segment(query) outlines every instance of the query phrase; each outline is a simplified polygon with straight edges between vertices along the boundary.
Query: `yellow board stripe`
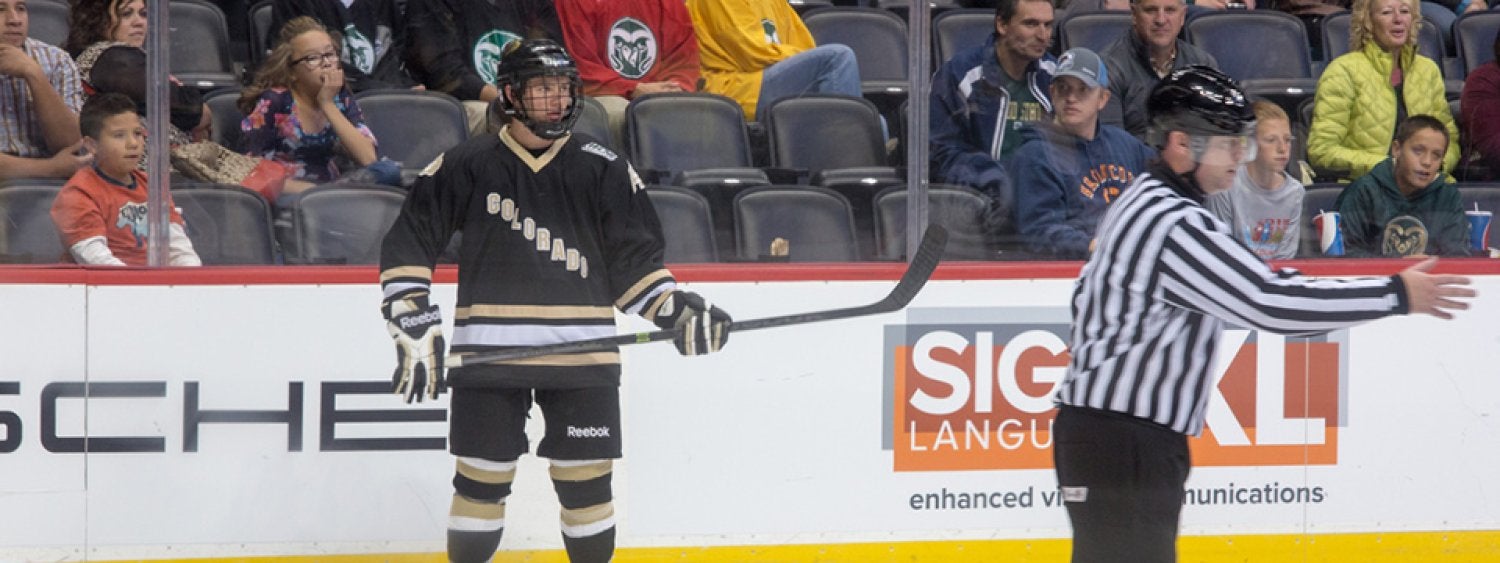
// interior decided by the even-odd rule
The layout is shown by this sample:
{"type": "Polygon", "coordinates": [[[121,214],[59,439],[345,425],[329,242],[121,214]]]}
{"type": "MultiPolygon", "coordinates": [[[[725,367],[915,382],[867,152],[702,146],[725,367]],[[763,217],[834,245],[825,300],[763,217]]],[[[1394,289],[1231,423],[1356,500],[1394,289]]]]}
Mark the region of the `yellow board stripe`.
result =
{"type": "MultiPolygon", "coordinates": [[[[1500,558],[1500,530],[1477,531],[1411,532],[1354,534],[1194,536],[1180,538],[1179,560],[1200,562],[1293,561],[1316,563],[1442,561],[1446,563],[1492,562],[1500,558]]],[[[854,562],[869,563],[1003,561],[1018,563],[1067,561],[1070,541],[1059,539],[1028,540],[959,541],[648,548],[620,548],[613,560],[617,563],[743,562],[808,563],[854,562]]],[[[422,554],[377,554],[153,560],[127,560],[132,562],[221,563],[445,563],[446,557],[441,553],[422,554]]],[[[501,551],[495,560],[534,563],[568,563],[564,551],[501,551]]]]}

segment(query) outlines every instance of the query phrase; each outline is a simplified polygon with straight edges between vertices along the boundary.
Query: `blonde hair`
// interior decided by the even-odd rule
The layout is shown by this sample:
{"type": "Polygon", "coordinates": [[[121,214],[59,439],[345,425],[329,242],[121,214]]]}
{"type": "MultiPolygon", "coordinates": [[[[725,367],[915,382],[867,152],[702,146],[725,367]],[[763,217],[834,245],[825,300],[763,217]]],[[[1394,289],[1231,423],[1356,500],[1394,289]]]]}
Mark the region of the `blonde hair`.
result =
{"type": "Polygon", "coordinates": [[[1259,100],[1252,103],[1252,110],[1258,123],[1263,121],[1279,119],[1290,122],[1288,114],[1277,104],[1264,100],[1259,100]]]}
{"type": "MultiPolygon", "coordinates": [[[[1354,0],[1351,9],[1351,17],[1349,46],[1350,52],[1357,52],[1362,50],[1367,42],[1374,40],[1373,32],[1371,28],[1372,12],[1385,0],[1354,0]]],[[[1419,0],[1405,0],[1411,11],[1412,19],[1405,43],[1407,45],[1416,45],[1422,20],[1419,0]]]]}
{"type": "MultiPolygon", "coordinates": [[[[265,90],[278,87],[290,87],[293,79],[293,49],[290,42],[297,37],[309,32],[321,32],[332,36],[328,29],[312,17],[300,16],[286,22],[280,30],[275,46],[257,71],[254,79],[250,85],[244,88],[237,104],[241,112],[248,115],[253,112],[258,99],[265,90]]],[[[338,42],[334,41],[335,51],[339,47],[338,42]]]]}

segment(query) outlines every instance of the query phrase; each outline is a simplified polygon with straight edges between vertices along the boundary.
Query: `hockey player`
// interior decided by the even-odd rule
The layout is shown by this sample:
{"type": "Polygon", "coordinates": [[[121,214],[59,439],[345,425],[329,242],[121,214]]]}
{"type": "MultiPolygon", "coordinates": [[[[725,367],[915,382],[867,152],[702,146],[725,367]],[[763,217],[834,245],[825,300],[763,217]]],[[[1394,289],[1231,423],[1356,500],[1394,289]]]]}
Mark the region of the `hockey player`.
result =
{"type": "MultiPolygon", "coordinates": [[[[423,171],[381,247],[382,310],[397,345],[398,367],[393,377],[394,391],[408,401],[435,398],[444,391],[441,313],[428,297],[432,266],[454,232],[462,231],[453,351],[462,353],[614,335],[614,309],[644,317],[663,328],[682,327],[684,336],[674,342],[684,355],[714,352],[725,344],[731,317],[696,294],[679,289],[671,273],[663,267],[663,240],[658,220],[638,177],[627,162],[594,139],[569,133],[579,113],[579,79],[576,67],[563,48],[550,40],[527,40],[504,54],[497,69],[508,123],[498,133],[473,138],[440,156],[423,171]]],[[[448,535],[448,557],[455,562],[489,561],[499,544],[517,459],[529,449],[524,424],[533,401],[541,407],[547,429],[536,454],[550,460],[550,474],[560,501],[563,542],[572,562],[601,562],[611,560],[615,537],[611,485],[612,460],[621,457],[618,351],[559,355],[454,369],[449,450],[458,457],[448,535]]]]}

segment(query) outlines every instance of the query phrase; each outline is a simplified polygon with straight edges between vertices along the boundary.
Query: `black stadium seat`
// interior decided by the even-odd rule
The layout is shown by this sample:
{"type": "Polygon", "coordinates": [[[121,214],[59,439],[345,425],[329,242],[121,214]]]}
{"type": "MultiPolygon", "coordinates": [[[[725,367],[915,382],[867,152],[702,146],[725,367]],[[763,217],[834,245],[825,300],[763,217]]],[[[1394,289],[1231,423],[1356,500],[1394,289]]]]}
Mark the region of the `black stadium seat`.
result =
{"type": "Polygon", "coordinates": [[[449,95],[441,92],[400,89],[380,89],[361,92],[355,98],[363,114],[365,123],[377,140],[378,152],[381,156],[401,163],[403,182],[408,184],[414,180],[417,173],[443,153],[468,138],[467,122],[461,102],[449,95]]]}
{"type": "Polygon", "coordinates": [[[202,0],[173,0],[170,4],[169,14],[170,28],[170,62],[171,73],[186,85],[206,90],[240,85],[230,57],[227,23],[224,13],[216,6],[202,0]]]}
{"type": "Polygon", "coordinates": [[[714,224],[708,200],[701,195],[687,188],[653,185],[646,190],[662,226],[665,242],[665,260],[670,263],[696,263],[717,262],[719,258],[714,224]]]}
{"type": "Polygon", "coordinates": [[[59,47],[66,41],[69,31],[69,6],[61,0],[32,0],[27,4],[29,20],[28,37],[59,47]]]}
{"type": "Polygon", "coordinates": [[[863,89],[866,95],[896,97],[903,98],[908,85],[907,25],[891,11],[871,8],[839,7],[812,11],[804,18],[804,22],[818,45],[841,44],[851,48],[858,62],[863,89]]]}
{"type": "Polygon", "coordinates": [[[872,215],[873,196],[884,187],[905,182],[904,177],[887,164],[885,144],[881,129],[879,111],[866,99],[831,95],[815,95],[779,100],[768,109],[766,118],[770,140],[771,163],[774,167],[806,172],[813,184],[830,188],[849,199],[856,219],[857,231],[867,238],[861,240],[861,248],[874,249],[872,215]]]}
{"type": "Polygon", "coordinates": [[[59,263],[64,251],[60,235],[51,218],[50,208],[62,186],[62,182],[50,180],[18,180],[0,184],[0,263],[59,263]]]}
{"type": "Polygon", "coordinates": [[[301,194],[293,210],[293,245],[297,252],[287,260],[311,264],[374,264],[379,262],[380,249],[384,236],[394,222],[405,200],[405,192],[401,189],[382,186],[346,184],[319,185],[301,194]]]}
{"type": "Polygon", "coordinates": [[[838,262],[858,260],[860,255],[852,214],[848,201],[837,193],[824,188],[801,186],[768,186],[749,189],[739,194],[734,201],[736,240],[738,259],[755,260],[769,259],[774,239],[787,240],[789,253],[784,259],[793,262],[838,262]]]}
{"type": "Polygon", "coordinates": [[[598,101],[591,97],[582,97],[581,108],[582,112],[572,131],[584,133],[597,139],[605,145],[615,150],[619,150],[620,144],[610,127],[607,112],[598,101]]]}
{"type": "Polygon", "coordinates": [[[241,113],[237,105],[242,90],[235,88],[231,88],[212,92],[205,97],[204,101],[210,110],[212,117],[212,140],[235,152],[243,152],[243,134],[241,126],[244,117],[241,113]]]}
{"type": "Polygon", "coordinates": [[[789,0],[790,5],[800,16],[811,10],[835,6],[831,0],[789,0]]]}
{"type": "MultiPolygon", "coordinates": [[[[910,0],[875,0],[863,2],[863,5],[872,5],[881,9],[891,11],[904,21],[909,21],[910,0]]],[[[927,0],[930,18],[935,18],[949,11],[962,8],[967,3],[957,0],[927,0]]]]}
{"type": "MultiPolygon", "coordinates": [[[[984,221],[989,199],[973,189],[960,186],[933,184],[928,189],[928,206],[929,222],[943,226],[949,231],[949,237],[944,258],[962,260],[988,260],[996,257],[988,244],[984,221]]],[[[905,187],[893,187],[882,192],[875,197],[875,232],[878,246],[877,257],[886,260],[897,260],[905,258],[906,246],[908,192],[905,187]]]]}
{"type": "Polygon", "coordinates": [[[885,142],[882,136],[879,112],[872,103],[864,99],[833,95],[810,95],[779,100],[770,107],[766,119],[770,141],[771,162],[774,167],[803,169],[813,174],[829,169],[886,166],[885,142]]]}
{"type": "Polygon", "coordinates": [[[1212,55],[1218,63],[1218,68],[1239,82],[1247,94],[1267,98],[1279,104],[1288,111],[1294,111],[1302,100],[1313,97],[1317,84],[1313,69],[1306,27],[1296,16],[1273,10],[1229,10],[1205,13],[1188,20],[1184,28],[1189,42],[1212,55]]]}
{"type": "Polygon", "coordinates": [[[745,169],[754,166],[743,111],[738,102],[723,96],[701,93],[661,93],[642,96],[631,101],[627,109],[625,130],[627,150],[632,164],[653,183],[658,175],[664,180],[684,171],[712,169],[745,169]]]}
{"type": "Polygon", "coordinates": [[[1079,47],[1087,48],[1097,53],[1102,53],[1104,49],[1122,37],[1130,30],[1132,21],[1130,12],[1122,11],[1097,11],[1070,14],[1057,25],[1060,45],[1063,50],[1079,47]]]}
{"type": "Polygon", "coordinates": [[[252,264],[267,265],[276,263],[270,204],[259,194],[239,186],[219,184],[189,184],[193,188],[172,190],[173,201],[181,210],[187,234],[204,265],[231,264],[252,264]]]}
{"type": "Polygon", "coordinates": [[[1463,63],[1466,74],[1471,73],[1478,67],[1494,58],[1493,44],[1497,31],[1500,31],[1500,11],[1481,11],[1462,15],[1454,24],[1455,41],[1458,54],[1463,63]]]}
{"type": "Polygon", "coordinates": [[[262,62],[272,47],[273,38],[271,34],[273,30],[269,29],[273,20],[273,0],[259,0],[249,10],[249,20],[248,24],[250,55],[249,60],[252,65],[257,66],[262,62]]]}
{"type": "Polygon", "coordinates": [[[935,52],[939,64],[951,59],[956,53],[984,44],[995,29],[995,13],[993,9],[974,8],[947,11],[933,17],[932,21],[935,52]]]}

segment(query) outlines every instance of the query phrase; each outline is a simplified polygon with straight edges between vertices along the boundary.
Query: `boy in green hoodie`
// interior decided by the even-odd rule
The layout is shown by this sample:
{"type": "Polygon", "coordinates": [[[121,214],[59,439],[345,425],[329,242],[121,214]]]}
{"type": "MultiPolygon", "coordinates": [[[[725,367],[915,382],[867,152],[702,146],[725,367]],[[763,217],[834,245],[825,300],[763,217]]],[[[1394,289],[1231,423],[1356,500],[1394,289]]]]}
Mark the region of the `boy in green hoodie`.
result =
{"type": "Polygon", "coordinates": [[[1341,217],[1345,245],[1348,256],[1468,256],[1468,226],[1457,186],[1448,183],[1442,167],[1449,141],[1447,130],[1440,121],[1426,114],[1407,117],[1398,127],[1392,144],[1391,155],[1340,193],[1336,205],[1341,217]]]}

